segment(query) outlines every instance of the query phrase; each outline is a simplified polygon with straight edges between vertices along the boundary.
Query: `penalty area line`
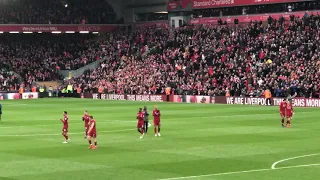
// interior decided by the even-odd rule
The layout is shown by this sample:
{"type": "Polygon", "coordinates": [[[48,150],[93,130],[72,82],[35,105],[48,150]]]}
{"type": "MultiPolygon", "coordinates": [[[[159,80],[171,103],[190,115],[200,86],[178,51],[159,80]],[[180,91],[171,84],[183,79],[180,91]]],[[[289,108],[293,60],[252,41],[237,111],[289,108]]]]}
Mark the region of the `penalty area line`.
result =
{"type": "Polygon", "coordinates": [[[278,164],[286,161],[302,158],[307,157],[320,155],[320,153],[314,153],[316,154],[311,154],[299,156],[289,158],[280,160],[272,164],[271,169],[277,169],[276,166],[278,164]]]}
{"type": "Polygon", "coordinates": [[[311,164],[301,165],[291,166],[281,167],[273,169],[270,168],[266,169],[257,169],[253,170],[239,171],[230,172],[220,173],[211,174],[201,175],[190,176],[178,177],[171,178],[157,179],[158,180],[172,180],[189,179],[205,177],[219,176],[226,175],[239,174],[255,172],[273,171],[279,170],[282,169],[298,168],[302,167],[306,167],[319,166],[320,164],[320,163],[316,163],[318,164],[311,164]]]}

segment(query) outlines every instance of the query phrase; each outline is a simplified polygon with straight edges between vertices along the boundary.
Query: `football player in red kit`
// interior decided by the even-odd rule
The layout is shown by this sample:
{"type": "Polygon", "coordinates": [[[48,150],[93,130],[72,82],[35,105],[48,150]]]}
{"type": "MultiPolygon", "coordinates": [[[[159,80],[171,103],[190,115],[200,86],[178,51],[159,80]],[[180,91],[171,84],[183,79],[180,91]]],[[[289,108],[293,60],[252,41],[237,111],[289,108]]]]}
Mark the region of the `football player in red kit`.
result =
{"type": "Polygon", "coordinates": [[[89,149],[97,149],[97,138],[96,123],[94,119],[93,120],[93,116],[90,116],[89,119],[89,129],[87,135],[87,139],[89,143],[90,144],[89,149]],[[92,145],[91,137],[92,138],[94,139],[94,145],[92,145]]]}
{"type": "Polygon", "coordinates": [[[160,131],[160,118],[161,114],[159,109],[155,106],[153,111],[154,123],[154,130],[155,136],[161,136],[160,131]]]}
{"type": "Polygon", "coordinates": [[[292,116],[294,113],[294,111],[291,103],[287,100],[286,103],[286,114],[287,122],[286,127],[291,128],[291,120],[292,116]]]}
{"type": "Polygon", "coordinates": [[[68,138],[68,116],[66,110],[65,112],[64,110],[63,115],[64,116],[62,120],[61,118],[60,120],[63,124],[62,134],[65,138],[65,141],[62,143],[69,143],[67,142],[71,139],[68,138]]]}
{"type": "Polygon", "coordinates": [[[284,100],[281,102],[279,107],[281,119],[282,127],[285,127],[284,122],[284,120],[286,116],[285,115],[286,111],[286,107],[287,103],[286,104],[286,99],[282,99],[284,100]]]}
{"type": "Polygon", "coordinates": [[[141,134],[140,139],[142,139],[144,135],[144,126],[143,128],[144,124],[144,112],[142,112],[142,108],[139,108],[139,110],[136,116],[137,120],[138,118],[137,128],[139,133],[141,134]]]}
{"type": "Polygon", "coordinates": [[[87,138],[87,134],[89,126],[90,117],[86,109],[84,112],[84,117],[83,115],[82,119],[84,122],[85,134],[84,138],[87,138]]]}

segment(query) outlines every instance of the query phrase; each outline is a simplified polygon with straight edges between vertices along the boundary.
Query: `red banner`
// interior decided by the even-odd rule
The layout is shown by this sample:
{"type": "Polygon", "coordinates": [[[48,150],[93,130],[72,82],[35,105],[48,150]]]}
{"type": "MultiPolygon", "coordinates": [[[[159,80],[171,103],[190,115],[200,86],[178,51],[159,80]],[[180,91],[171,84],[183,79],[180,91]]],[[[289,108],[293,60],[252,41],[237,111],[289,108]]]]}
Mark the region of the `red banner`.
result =
{"type": "Polygon", "coordinates": [[[6,100],[11,99],[9,100],[17,99],[21,99],[20,94],[18,93],[0,93],[0,100],[6,100]]]}
{"type": "MultiPolygon", "coordinates": [[[[214,97],[206,96],[202,96],[180,95],[172,95],[170,99],[170,102],[188,103],[209,103],[216,104],[245,105],[259,105],[266,106],[267,102],[266,98],[260,97],[232,97],[218,96],[214,97]]],[[[291,101],[293,102],[293,106],[298,107],[320,107],[320,99],[310,98],[295,98],[291,101]]],[[[274,106],[279,106],[281,101],[284,99],[282,98],[271,98],[271,105],[274,106]]]]}
{"type": "Polygon", "coordinates": [[[210,96],[197,96],[187,95],[186,98],[186,102],[189,103],[200,103],[207,104],[211,103],[210,96]]]}
{"type": "Polygon", "coordinates": [[[39,97],[39,93],[35,92],[26,92],[28,93],[23,93],[22,95],[22,99],[38,99],[39,97]]]}
{"type": "Polygon", "coordinates": [[[255,98],[247,97],[216,97],[215,100],[216,103],[228,104],[232,104],[249,105],[267,105],[267,103],[266,98],[254,97],[255,98]]]}
{"type": "MultiPolygon", "coordinates": [[[[218,97],[214,97],[214,102],[218,104],[229,104],[248,105],[263,105],[263,106],[267,105],[267,103],[266,98],[260,97],[232,97],[216,96],[218,97]]],[[[320,107],[320,99],[310,98],[295,98],[291,101],[293,102],[293,106],[298,107],[320,107]]],[[[274,106],[279,106],[281,101],[284,99],[282,98],[272,98],[271,101],[271,105],[274,106]]]]}
{"type": "Polygon", "coordinates": [[[169,0],[167,9],[169,10],[167,11],[180,10],[180,8],[184,9],[188,7],[189,4],[191,4],[191,0],[169,0]]]}
{"type": "Polygon", "coordinates": [[[181,3],[181,5],[183,9],[187,8],[188,5],[191,4],[191,0],[182,0],[181,3]]]}
{"type": "MultiPolygon", "coordinates": [[[[299,107],[320,107],[320,99],[308,98],[294,98],[292,101],[294,106],[299,107]]],[[[274,98],[273,101],[274,105],[278,106],[282,100],[283,99],[278,98],[274,98]]]]}
{"type": "Polygon", "coordinates": [[[281,3],[296,2],[303,1],[301,0],[192,0],[192,7],[195,8],[216,8],[223,7],[240,6],[255,5],[264,4],[281,3]]]}
{"type": "Polygon", "coordinates": [[[215,103],[214,97],[206,96],[187,95],[172,95],[170,99],[170,102],[174,102],[183,103],[181,102],[190,103],[200,103],[204,104],[215,103]]]}
{"type": "MultiPolygon", "coordinates": [[[[266,98],[260,97],[232,97],[218,96],[214,97],[206,96],[181,95],[180,95],[171,95],[169,99],[170,102],[189,103],[198,103],[207,104],[211,103],[214,104],[247,105],[259,105],[266,106],[267,102],[266,98]]],[[[82,93],[81,98],[99,99],[106,100],[125,100],[130,101],[163,102],[167,102],[167,95],[137,95],[115,94],[100,94],[82,93]]],[[[291,101],[293,102],[293,106],[298,107],[320,107],[320,99],[312,98],[295,98],[291,101]]],[[[1,96],[5,99],[19,99],[19,93],[3,93],[1,96]]],[[[283,98],[271,98],[271,106],[279,106],[283,98]]]]}
{"type": "MultiPolygon", "coordinates": [[[[302,17],[303,17],[306,12],[296,12],[292,13],[277,13],[258,15],[243,15],[237,16],[221,17],[217,17],[199,18],[191,19],[190,22],[192,24],[200,24],[198,25],[205,24],[209,24],[216,25],[218,24],[218,20],[221,19],[224,23],[226,20],[228,24],[233,23],[234,23],[234,20],[237,19],[239,20],[239,23],[248,23],[252,21],[267,21],[270,15],[272,18],[279,19],[281,16],[285,18],[283,19],[289,20],[291,15],[302,17]]],[[[313,14],[311,13],[316,14],[320,12],[320,11],[311,11],[307,12],[308,15],[313,14]]]]}
{"type": "Polygon", "coordinates": [[[168,28],[168,21],[150,21],[146,22],[139,22],[135,24],[135,27],[138,28],[152,27],[153,26],[161,28],[168,28]]]}
{"type": "Polygon", "coordinates": [[[184,97],[186,96],[180,95],[171,95],[170,102],[175,102],[179,103],[186,102],[185,98],[184,97]]]}
{"type": "Polygon", "coordinates": [[[171,11],[176,10],[180,7],[178,6],[181,6],[181,1],[169,1],[168,4],[168,8],[167,6],[168,11],[171,11]]]}
{"type": "Polygon", "coordinates": [[[1,26],[0,24],[0,32],[62,32],[62,33],[70,31],[77,32],[83,31],[94,32],[108,32],[112,31],[116,29],[118,25],[92,25],[86,24],[72,25],[42,24],[37,25],[19,24],[21,25],[13,24],[9,24],[11,25],[6,24],[2,24],[1,26]]]}
{"type": "Polygon", "coordinates": [[[120,100],[137,101],[142,101],[159,102],[163,102],[167,101],[166,98],[168,96],[164,95],[133,95],[115,94],[99,94],[83,93],[83,95],[81,95],[81,97],[86,98],[98,99],[107,100],[120,100]]]}

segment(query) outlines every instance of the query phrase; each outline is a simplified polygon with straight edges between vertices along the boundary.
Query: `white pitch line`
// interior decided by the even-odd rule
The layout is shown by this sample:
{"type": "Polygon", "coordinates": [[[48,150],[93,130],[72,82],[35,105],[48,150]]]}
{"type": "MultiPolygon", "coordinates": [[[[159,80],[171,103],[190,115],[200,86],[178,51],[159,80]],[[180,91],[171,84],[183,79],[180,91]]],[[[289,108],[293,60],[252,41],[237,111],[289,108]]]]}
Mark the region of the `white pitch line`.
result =
{"type": "Polygon", "coordinates": [[[208,177],[216,176],[227,175],[238,174],[247,173],[256,172],[271,171],[283,169],[287,169],[294,168],[304,167],[319,166],[320,164],[320,163],[316,164],[310,164],[302,165],[290,166],[282,167],[274,169],[260,169],[252,170],[242,171],[238,171],[222,173],[211,174],[201,175],[190,176],[180,177],[171,178],[157,179],[158,180],[172,180],[189,179],[195,178],[208,177]]]}
{"type": "Polygon", "coordinates": [[[25,106],[29,104],[27,104],[1,104],[4,106],[25,106]]]}
{"type": "MultiPolygon", "coordinates": [[[[54,134],[24,134],[18,135],[20,134],[12,135],[8,134],[4,135],[0,135],[0,137],[25,137],[40,136],[57,136],[61,135],[61,133],[58,133],[54,134]]],[[[130,131],[135,130],[137,129],[132,129],[132,128],[130,129],[115,130],[109,131],[98,131],[98,133],[106,133],[119,132],[130,131]]],[[[73,135],[80,134],[84,134],[84,132],[78,132],[76,133],[69,133],[67,134],[73,135]]]]}
{"type": "Polygon", "coordinates": [[[306,157],[315,156],[320,155],[320,153],[315,153],[317,154],[311,154],[299,156],[294,157],[280,160],[272,164],[271,169],[279,169],[275,167],[276,165],[282,162],[283,162],[295,159],[306,157]]]}

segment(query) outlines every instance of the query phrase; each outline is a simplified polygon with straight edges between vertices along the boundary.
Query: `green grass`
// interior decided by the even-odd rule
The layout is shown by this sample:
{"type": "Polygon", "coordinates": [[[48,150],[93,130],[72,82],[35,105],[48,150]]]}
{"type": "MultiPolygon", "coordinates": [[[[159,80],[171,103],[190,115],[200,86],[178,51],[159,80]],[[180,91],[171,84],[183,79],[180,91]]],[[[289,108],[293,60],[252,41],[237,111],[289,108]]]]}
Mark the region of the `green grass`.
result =
{"type": "Polygon", "coordinates": [[[112,101],[77,99],[40,99],[38,100],[2,101],[3,109],[3,119],[0,123],[0,180],[85,180],[89,179],[104,180],[152,180],[192,176],[188,179],[221,180],[270,180],[274,179],[287,180],[316,180],[320,174],[320,165],[301,166],[299,165],[320,164],[320,155],[297,158],[279,163],[276,167],[281,169],[271,170],[271,165],[280,160],[304,155],[320,153],[320,109],[306,108],[295,109],[296,113],[293,120],[293,129],[281,128],[278,107],[215,105],[161,103],[157,104],[162,112],[162,137],[154,137],[152,128],[142,141],[136,129],[136,121],[135,116],[138,108],[147,105],[151,111],[154,103],[148,103],[125,101],[112,101]],[[99,150],[88,150],[88,143],[84,138],[83,125],[81,118],[85,108],[94,116],[97,122],[99,150]],[[62,125],[59,120],[64,110],[69,111],[69,129],[71,142],[67,144],[61,144],[64,140],[61,134],[62,125]]]}

